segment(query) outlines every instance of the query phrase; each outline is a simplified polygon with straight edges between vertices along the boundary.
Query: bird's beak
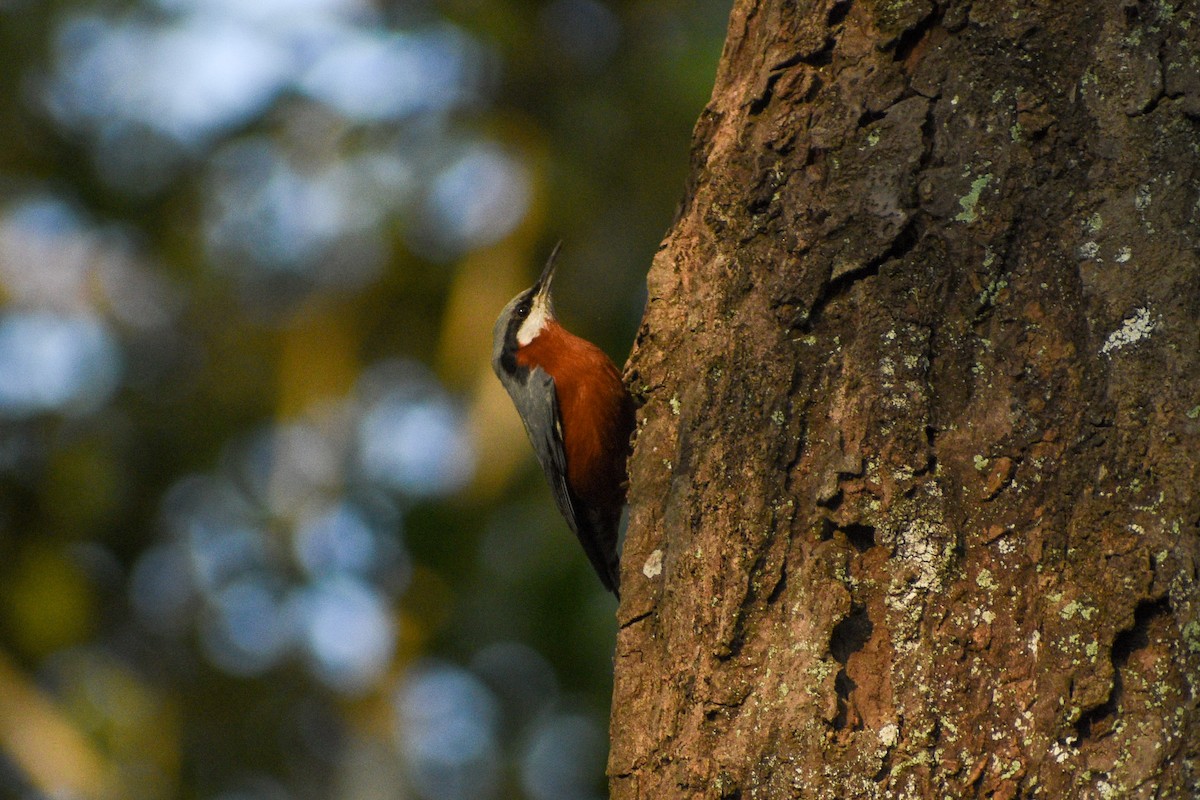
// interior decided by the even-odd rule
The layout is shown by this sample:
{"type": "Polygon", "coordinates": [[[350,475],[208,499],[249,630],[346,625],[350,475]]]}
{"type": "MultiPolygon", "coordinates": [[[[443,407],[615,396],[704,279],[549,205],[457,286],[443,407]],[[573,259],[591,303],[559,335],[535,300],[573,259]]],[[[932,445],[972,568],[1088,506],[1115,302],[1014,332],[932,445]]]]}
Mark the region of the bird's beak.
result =
{"type": "Polygon", "coordinates": [[[556,260],[562,245],[561,239],[554,247],[535,286],[535,296],[540,299],[548,300],[549,296],[551,283],[553,278],[556,266],[556,260]]]}

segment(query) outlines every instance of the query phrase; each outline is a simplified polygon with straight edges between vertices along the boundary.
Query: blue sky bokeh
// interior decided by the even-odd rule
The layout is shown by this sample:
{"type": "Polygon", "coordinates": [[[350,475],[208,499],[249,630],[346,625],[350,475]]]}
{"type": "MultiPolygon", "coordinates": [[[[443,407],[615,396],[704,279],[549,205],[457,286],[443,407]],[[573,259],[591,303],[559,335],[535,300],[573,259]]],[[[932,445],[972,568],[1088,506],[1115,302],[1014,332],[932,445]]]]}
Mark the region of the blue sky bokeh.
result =
{"type": "Polygon", "coordinates": [[[603,797],[615,610],[554,507],[511,406],[488,366],[492,320],[506,301],[533,279],[554,240],[565,240],[556,298],[564,322],[623,362],[641,314],[645,271],[683,190],[691,128],[709,95],[729,5],[652,0],[373,2],[369,0],[165,0],[0,2],[0,578],[0,797],[230,800],[424,798],[571,800],[603,797]]]}

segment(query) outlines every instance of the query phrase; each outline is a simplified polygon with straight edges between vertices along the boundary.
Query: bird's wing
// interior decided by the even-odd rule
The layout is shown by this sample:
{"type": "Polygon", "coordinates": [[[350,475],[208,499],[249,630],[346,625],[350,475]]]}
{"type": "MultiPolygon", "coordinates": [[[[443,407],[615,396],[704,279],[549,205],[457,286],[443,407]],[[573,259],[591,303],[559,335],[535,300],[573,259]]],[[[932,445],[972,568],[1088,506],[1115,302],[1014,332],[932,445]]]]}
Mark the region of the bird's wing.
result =
{"type": "Polygon", "coordinates": [[[618,568],[616,554],[616,522],[599,523],[590,517],[581,500],[577,500],[567,484],[567,466],[561,419],[554,378],[537,366],[531,370],[528,380],[519,390],[525,395],[518,407],[526,409],[526,415],[522,418],[537,459],[543,470],[559,510],[580,543],[588,559],[605,587],[614,593],[618,594],[618,568]]]}
{"type": "Polygon", "coordinates": [[[527,417],[522,418],[537,459],[544,472],[559,510],[568,522],[573,532],[579,535],[576,514],[567,484],[567,468],[560,413],[555,385],[553,377],[540,368],[534,367],[524,387],[526,397],[521,406],[526,409],[527,417]]]}

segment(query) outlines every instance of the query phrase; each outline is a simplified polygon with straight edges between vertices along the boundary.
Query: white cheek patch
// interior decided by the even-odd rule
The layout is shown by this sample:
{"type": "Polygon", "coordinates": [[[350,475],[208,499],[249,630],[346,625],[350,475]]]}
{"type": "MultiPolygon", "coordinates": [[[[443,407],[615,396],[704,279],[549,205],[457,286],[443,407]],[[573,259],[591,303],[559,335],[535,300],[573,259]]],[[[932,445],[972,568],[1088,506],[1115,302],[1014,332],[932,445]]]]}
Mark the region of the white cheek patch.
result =
{"type": "Polygon", "coordinates": [[[523,322],[518,330],[517,337],[518,344],[523,347],[531,343],[541,332],[546,326],[551,316],[547,303],[540,298],[535,298],[529,315],[523,322]]]}

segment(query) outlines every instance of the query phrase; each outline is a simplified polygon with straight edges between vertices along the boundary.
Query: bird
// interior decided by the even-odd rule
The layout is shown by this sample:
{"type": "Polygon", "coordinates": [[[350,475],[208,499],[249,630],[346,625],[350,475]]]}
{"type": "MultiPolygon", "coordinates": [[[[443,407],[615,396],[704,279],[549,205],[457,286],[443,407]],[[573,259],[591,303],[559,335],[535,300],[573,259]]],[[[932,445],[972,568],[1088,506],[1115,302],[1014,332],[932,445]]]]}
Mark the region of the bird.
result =
{"type": "Polygon", "coordinates": [[[492,368],[515,405],[559,509],[581,546],[604,587],[619,599],[618,527],[626,497],[627,465],[635,423],[634,403],[614,363],[599,347],[567,331],[555,317],[550,288],[560,247],[560,241],[553,249],[537,282],[513,298],[502,310],[493,327],[492,368]]]}

